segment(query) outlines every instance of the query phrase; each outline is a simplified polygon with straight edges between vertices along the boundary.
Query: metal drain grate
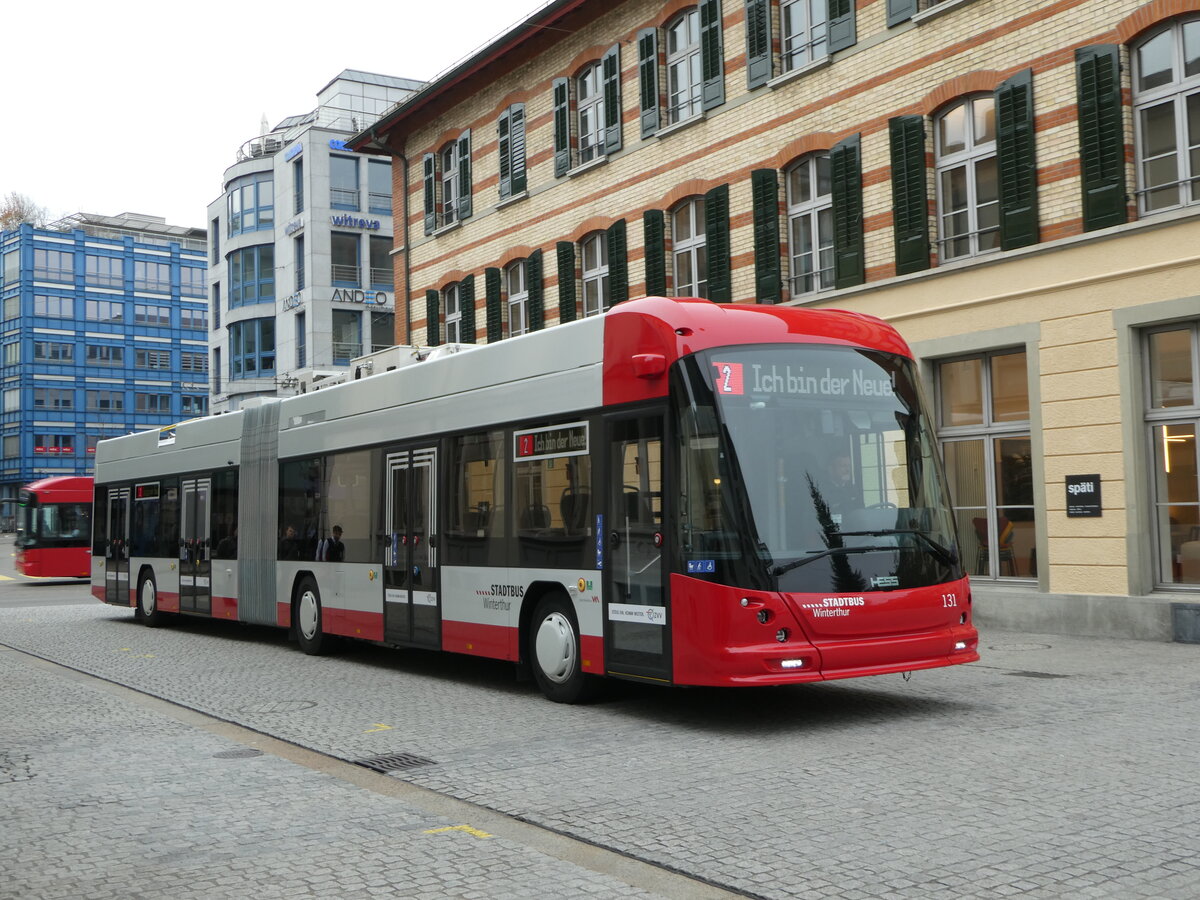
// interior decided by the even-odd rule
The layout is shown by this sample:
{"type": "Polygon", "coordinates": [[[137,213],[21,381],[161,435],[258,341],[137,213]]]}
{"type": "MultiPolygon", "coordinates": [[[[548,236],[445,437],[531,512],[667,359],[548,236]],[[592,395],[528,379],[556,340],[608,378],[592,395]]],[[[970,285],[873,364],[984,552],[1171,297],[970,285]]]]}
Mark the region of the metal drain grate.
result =
{"type": "Polygon", "coordinates": [[[212,755],[214,758],[223,759],[236,759],[257,757],[263,755],[262,751],[251,748],[244,748],[242,749],[236,749],[218,752],[212,755]]]}
{"type": "Polygon", "coordinates": [[[1014,671],[1005,673],[1006,675],[1032,678],[1051,679],[1066,678],[1070,676],[1063,674],[1048,673],[1032,671],[1014,671]]]}
{"type": "Polygon", "coordinates": [[[385,774],[397,770],[408,769],[437,764],[433,761],[411,753],[399,752],[355,760],[348,760],[351,764],[367,768],[385,774]]]}

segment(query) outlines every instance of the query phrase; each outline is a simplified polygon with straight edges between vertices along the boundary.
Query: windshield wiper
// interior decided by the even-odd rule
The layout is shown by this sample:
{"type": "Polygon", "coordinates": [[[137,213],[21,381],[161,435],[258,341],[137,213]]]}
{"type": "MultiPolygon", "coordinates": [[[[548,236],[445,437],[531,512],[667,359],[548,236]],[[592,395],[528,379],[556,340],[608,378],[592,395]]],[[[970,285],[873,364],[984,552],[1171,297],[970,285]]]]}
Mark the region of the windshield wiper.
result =
{"type": "MultiPolygon", "coordinates": [[[[915,529],[886,529],[861,531],[831,532],[840,536],[890,536],[900,534],[910,534],[916,536],[940,561],[951,567],[957,566],[959,560],[956,551],[946,547],[923,532],[915,529]]],[[[821,551],[813,551],[811,555],[776,566],[771,571],[771,575],[778,576],[822,558],[838,553],[856,553],[895,550],[895,547],[870,545],[859,547],[841,547],[831,548],[821,551]]]]}
{"type": "MultiPolygon", "coordinates": [[[[832,548],[820,551],[812,551],[811,555],[776,566],[771,571],[771,575],[778,576],[822,558],[838,553],[857,553],[877,551],[882,550],[886,551],[896,549],[892,547],[872,546],[864,546],[862,547],[844,547],[832,548]]],[[[863,532],[860,534],[869,534],[869,532],[863,532]]]]}
{"type": "Polygon", "coordinates": [[[951,567],[957,566],[959,559],[956,551],[943,545],[919,529],[883,529],[881,530],[849,531],[833,532],[842,536],[886,536],[900,534],[913,535],[928,547],[939,560],[951,567]]]}

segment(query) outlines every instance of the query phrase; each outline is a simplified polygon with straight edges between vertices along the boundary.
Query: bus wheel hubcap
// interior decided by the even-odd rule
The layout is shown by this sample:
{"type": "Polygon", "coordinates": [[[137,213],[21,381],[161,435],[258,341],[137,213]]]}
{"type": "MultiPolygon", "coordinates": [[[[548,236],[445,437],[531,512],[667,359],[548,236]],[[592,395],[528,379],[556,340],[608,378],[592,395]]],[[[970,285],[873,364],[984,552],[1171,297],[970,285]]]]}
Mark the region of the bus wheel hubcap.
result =
{"type": "Polygon", "coordinates": [[[306,592],[301,595],[298,616],[300,629],[306,640],[315,637],[317,625],[317,602],[312,592],[306,592]]]}
{"type": "Polygon", "coordinates": [[[556,683],[561,683],[567,680],[574,670],[576,657],[576,644],[571,624],[560,612],[554,612],[544,618],[539,627],[535,643],[535,648],[538,665],[547,678],[556,683]]]}
{"type": "Polygon", "coordinates": [[[156,607],[156,589],[152,582],[148,581],[143,583],[141,604],[143,613],[148,615],[153,613],[156,607]]]}

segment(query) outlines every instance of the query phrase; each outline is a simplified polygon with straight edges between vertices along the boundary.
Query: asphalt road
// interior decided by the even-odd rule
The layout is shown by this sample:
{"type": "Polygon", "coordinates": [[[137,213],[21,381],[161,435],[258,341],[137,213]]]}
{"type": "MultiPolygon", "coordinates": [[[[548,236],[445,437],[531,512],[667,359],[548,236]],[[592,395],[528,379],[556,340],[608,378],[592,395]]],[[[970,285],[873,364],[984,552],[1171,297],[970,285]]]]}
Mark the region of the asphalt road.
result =
{"type": "Polygon", "coordinates": [[[932,672],[765,690],[684,690],[618,685],[603,702],[578,708],[552,704],[500,662],[360,646],[334,657],[306,658],[277,631],[193,619],[153,630],[91,599],[84,584],[35,584],[0,581],[0,677],[4,736],[0,752],[0,898],[133,897],[796,897],[809,898],[1200,897],[1200,646],[985,632],[980,663],[932,672]]]}

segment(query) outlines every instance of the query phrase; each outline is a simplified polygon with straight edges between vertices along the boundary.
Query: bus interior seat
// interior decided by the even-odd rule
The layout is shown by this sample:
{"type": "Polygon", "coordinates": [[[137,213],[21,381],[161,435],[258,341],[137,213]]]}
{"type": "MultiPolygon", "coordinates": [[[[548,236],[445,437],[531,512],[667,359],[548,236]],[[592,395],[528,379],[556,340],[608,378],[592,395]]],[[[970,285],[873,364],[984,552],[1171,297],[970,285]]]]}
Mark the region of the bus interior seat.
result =
{"type": "Polygon", "coordinates": [[[520,514],[519,525],[520,530],[527,531],[549,528],[551,519],[549,508],[543,504],[534,504],[525,507],[520,514]]]}
{"type": "Polygon", "coordinates": [[[567,488],[563,493],[560,499],[560,510],[565,530],[569,533],[582,532],[586,527],[590,503],[590,493],[587,489],[579,490],[574,490],[567,488]]]}

